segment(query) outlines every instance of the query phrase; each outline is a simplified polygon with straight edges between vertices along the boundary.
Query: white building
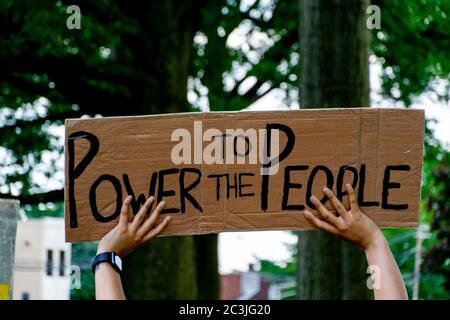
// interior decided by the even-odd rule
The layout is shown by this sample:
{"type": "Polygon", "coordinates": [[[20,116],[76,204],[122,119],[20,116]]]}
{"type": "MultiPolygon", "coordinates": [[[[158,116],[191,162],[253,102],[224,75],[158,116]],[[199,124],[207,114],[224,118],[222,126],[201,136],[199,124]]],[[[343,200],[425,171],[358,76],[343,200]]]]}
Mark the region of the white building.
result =
{"type": "Polygon", "coordinates": [[[13,280],[13,299],[17,300],[34,299],[32,300],[62,299],[70,299],[71,267],[71,244],[65,243],[64,226],[64,218],[45,217],[38,219],[30,219],[25,222],[19,221],[17,227],[17,231],[15,251],[15,260],[13,280]]]}

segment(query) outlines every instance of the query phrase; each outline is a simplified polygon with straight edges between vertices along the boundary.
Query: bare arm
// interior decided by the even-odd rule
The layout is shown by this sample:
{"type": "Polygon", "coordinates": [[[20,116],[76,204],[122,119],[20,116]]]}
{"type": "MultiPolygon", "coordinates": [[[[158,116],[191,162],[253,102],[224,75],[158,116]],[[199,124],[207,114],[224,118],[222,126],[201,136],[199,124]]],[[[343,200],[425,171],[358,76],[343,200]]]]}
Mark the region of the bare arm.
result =
{"type": "MultiPolygon", "coordinates": [[[[134,218],[133,222],[128,222],[128,216],[130,209],[131,195],[124,200],[121,211],[118,225],[102,238],[98,246],[97,254],[104,252],[114,252],[123,258],[138,247],[156,236],[163,230],[170,220],[170,216],[166,217],[163,221],[157,224],[160,213],[165,204],[162,200],[150,215],[146,214],[153,201],[153,197],[149,197],[134,218]]],[[[100,263],[97,267],[95,274],[96,299],[101,300],[122,300],[126,299],[122,286],[120,275],[109,263],[100,263]]]]}
{"type": "Polygon", "coordinates": [[[347,210],[344,206],[337,198],[332,191],[327,188],[323,190],[324,194],[330,199],[339,216],[337,216],[328,210],[320,201],[317,197],[312,196],[311,200],[318,210],[318,218],[309,211],[305,210],[304,214],[311,224],[322,230],[329,232],[357,245],[362,248],[365,252],[369,266],[374,266],[379,270],[380,286],[374,286],[374,295],[376,300],[387,299],[408,299],[407,292],[401,274],[387,242],[382,233],[375,223],[361,211],[357,203],[355,192],[348,183],[346,189],[349,195],[350,205],[350,210],[347,210]]]}
{"type": "Polygon", "coordinates": [[[366,256],[369,266],[376,266],[379,268],[380,284],[380,288],[374,287],[375,300],[407,300],[408,298],[407,292],[399,269],[387,242],[382,233],[380,231],[379,234],[372,245],[365,250],[366,256]]]}
{"type": "Polygon", "coordinates": [[[106,263],[102,263],[97,266],[95,274],[95,278],[96,300],[125,300],[126,298],[122,286],[121,279],[119,274],[110,264],[106,263]]]}

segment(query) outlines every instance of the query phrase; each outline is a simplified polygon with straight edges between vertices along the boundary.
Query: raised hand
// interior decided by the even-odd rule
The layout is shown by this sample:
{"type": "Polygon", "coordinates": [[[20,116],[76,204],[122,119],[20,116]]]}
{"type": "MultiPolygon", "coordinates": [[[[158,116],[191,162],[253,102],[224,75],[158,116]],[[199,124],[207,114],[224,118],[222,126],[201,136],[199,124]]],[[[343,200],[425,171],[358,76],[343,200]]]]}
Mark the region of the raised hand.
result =
{"type": "Polygon", "coordinates": [[[147,216],[147,212],[155,198],[153,197],[149,197],[134,218],[132,222],[128,222],[128,216],[131,210],[130,208],[130,204],[132,197],[128,196],[124,201],[121,211],[118,225],[108,233],[100,240],[97,253],[104,252],[114,252],[120,256],[124,257],[135,249],[156,236],[163,230],[172,218],[168,215],[163,221],[157,224],[158,219],[162,210],[165,206],[165,202],[161,201],[151,214],[147,216]]]}
{"type": "Polygon", "coordinates": [[[342,203],[330,189],[324,187],[323,192],[330,200],[332,204],[339,216],[336,215],[325,207],[316,196],[311,196],[311,201],[316,207],[318,211],[318,217],[307,210],[303,211],[305,216],[311,224],[320,229],[336,235],[359,246],[364,249],[368,249],[372,245],[382,236],[381,232],[375,223],[361,211],[358,205],[355,193],[350,184],[346,184],[345,188],[349,196],[350,206],[350,210],[347,210],[342,203]]]}

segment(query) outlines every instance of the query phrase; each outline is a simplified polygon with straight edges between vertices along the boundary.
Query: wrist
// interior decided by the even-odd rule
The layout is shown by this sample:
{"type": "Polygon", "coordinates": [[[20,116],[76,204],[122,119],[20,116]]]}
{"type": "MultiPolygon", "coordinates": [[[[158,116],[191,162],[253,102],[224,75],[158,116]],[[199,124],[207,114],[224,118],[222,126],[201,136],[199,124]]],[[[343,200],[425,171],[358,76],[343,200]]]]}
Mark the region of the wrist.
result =
{"type": "Polygon", "coordinates": [[[98,244],[97,250],[96,254],[99,254],[105,252],[115,252],[115,250],[111,248],[112,247],[105,245],[101,240],[98,244]]]}
{"type": "Polygon", "coordinates": [[[103,252],[98,254],[92,259],[91,264],[91,268],[93,273],[95,274],[100,265],[104,265],[108,264],[115,270],[120,274],[122,271],[122,261],[120,257],[114,252],[103,252]]]}
{"type": "Polygon", "coordinates": [[[115,273],[117,273],[111,264],[106,261],[102,261],[97,264],[94,271],[95,271],[95,275],[96,274],[99,272],[111,271],[115,273]]]}
{"type": "Polygon", "coordinates": [[[97,255],[104,252],[112,252],[112,250],[109,250],[103,247],[102,247],[99,245],[97,249],[96,255],[97,253],[97,255]]]}
{"type": "Polygon", "coordinates": [[[375,250],[385,245],[386,244],[386,240],[383,234],[380,229],[376,229],[376,230],[369,239],[369,240],[363,247],[363,249],[367,252],[375,250]]]}

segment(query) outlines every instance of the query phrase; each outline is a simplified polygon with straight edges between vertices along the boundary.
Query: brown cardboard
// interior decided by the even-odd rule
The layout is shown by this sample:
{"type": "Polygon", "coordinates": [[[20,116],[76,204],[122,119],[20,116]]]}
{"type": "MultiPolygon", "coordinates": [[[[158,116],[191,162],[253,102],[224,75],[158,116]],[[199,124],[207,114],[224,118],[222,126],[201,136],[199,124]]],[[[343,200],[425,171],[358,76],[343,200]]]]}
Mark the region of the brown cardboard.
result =
{"type": "MultiPolygon", "coordinates": [[[[353,166],[358,172],[358,185],[361,185],[361,169],[365,164],[364,202],[377,201],[380,205],[361,207],[380,227],[415,227],[418,222],[423,146],[424,110],[362,108],[358,109],[329,109],[265,112],[197,113],[87,119],[66,119],[66,179],[65,200],[66,240],[72,242],[97,240],[117,224],[117,219],[106,222],[97,221],[93,216],[89,195],[95,181],[104,174],[117,181],[123,200],[128,194],[124,184],[123,174],[127,174],[135,196],[144,194],[147,198],[152,175],[155,171],[157,196],[160,170],[175,169],[179,172],[165,176],[163,190],[175,190],[175,196],[164,197],[168,208],[180,208],[180,171],[187,168],[198,169],[201,173],[200,183],[188,193],[200,204],[203,213],[196,209],[189,200],[185,200],[185,213],[168,213],[174,217],[162,235],[181,235],[211,233],[225,231],[299,229],[312,228],[298,208],[282,210],[283,193],[286,180],[285,171],[287,166],[309,166],[308,170],[293,170],[289,175],[292,184],[302,183],[300,190],[293,184],[289,190],[288,205],[306,205],[307,182],[314,167],[321,165],[330,169],[333,176],[333,191],[336,191],[337,177],[341,166],[353,166]],[[194,121],[201,121],[203,133],[210,128],[216,128],[225,133],[225,129],[249,128],[264,129],[268,123],[279,123],[291,129],[295,136],[295,143],[288,157],[280,162],[278,174],[268,176],[268,197],[262,196],[264,177],[261,172],[262,163],[249,164],[246,157],[246,164],[173,164],[171,157],[172,148],[180,142],[171,140],[173,129],[186,128],[194,141],[194,121]],[[94,134],[99,142],[98,152],[80,173],[74,170],[92,147],[87,139],[88,134],[94,134]],[[241,174],[241,185],[249,185],[241,188],[241,197],[232,187],[226,200],[226,177],[207,176],[229,173],[229,184],[234,185],[234,174],[241,174]],[[382,208],[383,191],[389,190],[387,204],[406,204],[408,208],[382,208]],[[389,182],[385,178],[386,166],[408,166],[409,170],[391,170],[389,182]],[[217,182],[220,178],[220,199],[217,199],[217,182]],[[267,209],[263,211],[262,198],[267,199],[267,209]],[[69,155],[70,140],[73,147],[73,156],[69,155]],[[74,161],[70,168],[70,158],[74,161]],[[401,183],[397,189],[395,183],[401,183]]],[[[102,181],[96,189],[96,207],[102,216],[107,217],[116,210],[116,193],[110,181],[102,181]]],[[[325,173],[319,170],[312,184],[312,193],[321,196],[322,187],[326,184],[325,173]]],[[[194,182],[198,174],[185,171],[185,187],[194,182]]],[[[287,136],[280,131],[280,152],[286,144],[287,136]]],[[[351,183],[354,176],[347,170],[342,181],[351,183]]],[[[211,143],[204,140],[200,146],[203,150],[211,143]]],[[[192,141],[192,156],[195,148],[192,141]]]]}

